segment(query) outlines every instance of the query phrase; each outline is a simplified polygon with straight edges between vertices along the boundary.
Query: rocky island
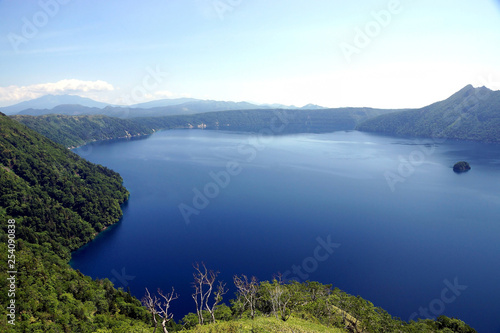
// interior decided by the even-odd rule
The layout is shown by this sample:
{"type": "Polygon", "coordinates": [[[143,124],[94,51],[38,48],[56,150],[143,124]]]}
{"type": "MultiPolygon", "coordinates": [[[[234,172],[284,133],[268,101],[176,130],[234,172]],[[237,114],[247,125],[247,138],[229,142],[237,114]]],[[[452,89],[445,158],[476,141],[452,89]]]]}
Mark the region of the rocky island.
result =
{"type": "Polygon", "coordinates": [[[453,171],[457,173],[460,173],[469,171],[471,168],[468,162],[462,161],[458,162],[453,166],[453,171]]]}

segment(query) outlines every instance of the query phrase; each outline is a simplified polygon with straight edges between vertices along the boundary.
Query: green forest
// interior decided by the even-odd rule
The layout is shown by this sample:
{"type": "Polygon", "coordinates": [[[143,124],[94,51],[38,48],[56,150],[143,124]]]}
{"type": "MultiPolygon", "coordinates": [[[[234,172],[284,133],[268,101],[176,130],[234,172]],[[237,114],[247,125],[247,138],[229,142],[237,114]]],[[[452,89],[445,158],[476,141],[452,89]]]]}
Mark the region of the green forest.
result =
{"type": "Polygon", "coordinates": [[[13,119],[24,124],[30,128],[50,139],[66,147],[77,147],[89,142],[146,135],[153,133],[154,126],[150,128],[131,120],[110,117],[99,115],[77,116],[56,115],[32,116],[13,116],[13,119]]]}
{"type": "MultiPolygon", "coordinates": [[[[146,311],[138,300],[126,293],[114,288],[109,280],[94,281],[69,267],[70,252],[82,246],[94,238],[100,231],[118,221],[122,214],[120,206],[128,197],[128,192],[122,185],[122,178],[116,173],[102,166],[91,164],[70,151],[6,116],[0,114],[0,219],[2,226],[0,233],[1,278],[4,282],[10,276],[7,272],[8,257],[14,260],[13,264],[17,272],[15,298],[16,309],[15,326],[7,323],[7,309],[3,305],[0,332],[94,332],[102,328],[123,332],[131,332],[130,327],[146,327],[146,311]],[[8,247],[8,230],[15,230],[15,248],[8,247]],[[8,220],[15,220],[14,229],[7,228],[8,220]]],[[[2,304],[8,304],[11,298],[6,288],[1,288],[0,299],[2,304]]]]}
{"type": "Polygon", "coordinates": [[[460,320],[443,317],[433,320],[405,323],[358,296],[353,296],[327,285],[311,282],[285,282],[278,276],[271,281],[261,281],[243,276],[235,276],[233,282],[238,292],[234,295],[227,295],[227,285],[217,281],[217,273],[194,263],[194,295],[203,296],[195,302],[189,297],[177,298],[176,292],[146,291],[142,302],[126,291],[115,288],[108,279],[94,280],[71,268],[68,264],[72,251],[92,240],[98,233],[119,220],[122,214],[120,205],[128,199],[128,191],[123,187],[120,175],[106,167],[89,163],[60,144],[52,141],[22,124],[0,113],[0,219],[2,226],[0,233],[0,280],[13,281],[14,287],[0,289],[0,302],[4,305],[1,311],[0,332],[151,332],[167,331],[220,332],[476,332],[460,320]],[[178,302],[192,302],[194,312],[174,321],[169,311],[178,302]],[[15,309],[11,311],[6,305],[13,301],[15,309]]]}

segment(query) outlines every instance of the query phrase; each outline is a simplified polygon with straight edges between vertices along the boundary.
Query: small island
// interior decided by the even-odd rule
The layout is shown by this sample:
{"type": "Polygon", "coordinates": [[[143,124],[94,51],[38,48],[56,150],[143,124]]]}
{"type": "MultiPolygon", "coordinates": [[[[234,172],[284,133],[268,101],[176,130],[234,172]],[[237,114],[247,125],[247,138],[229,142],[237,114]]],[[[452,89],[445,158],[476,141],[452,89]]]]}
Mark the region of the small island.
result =
{"type": "Polygon", "coordinates": [[[468,162],[462,161],[458,162],[453,166],[453,171],[457,173],[461,173],[469,171],[471,168],[468,162]]]}

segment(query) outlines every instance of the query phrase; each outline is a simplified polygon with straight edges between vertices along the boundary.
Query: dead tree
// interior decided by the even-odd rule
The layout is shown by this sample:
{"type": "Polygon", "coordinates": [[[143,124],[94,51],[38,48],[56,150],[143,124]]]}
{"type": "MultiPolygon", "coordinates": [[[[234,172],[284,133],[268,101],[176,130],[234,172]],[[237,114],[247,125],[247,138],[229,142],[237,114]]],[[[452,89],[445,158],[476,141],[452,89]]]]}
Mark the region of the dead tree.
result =
{"type": "Polygon", "coordinates": [[[171,293],[163,294],[163,293],[159,288],[158,290],[158,294],[163,298],[163,302],[160,305],[160,309],[159,314],[162,319],[162,325],[164,333],[168,333],[166,326],[167,323],[173,318],[173,314],[169,313],[170,303],[174,300],[178,298],[178,294],[175,294],[174,289],[172,286],[172,291],[171,293]]]}
{"type": "Polygon", "coordinates": [[[169,313],[170,303],[174,300],[178,298],[178,294],[175,294],[173,286],[172,288],[172,292],[165,294],[158,288],[158,293],[163,300],[163,301],[156,296],[157,295],[151,296],[147,288],[146,289],[146,294],[142,300],[143,303],[152,315],[154,324],[155,325],[153,333],[155,333],[158,325],[157,314],[162,320],[162,327],[164,333],[169,333],[166,326],[169,321],[173,318],[173,314],[169,313]]]}
{"type": "Polygon", "coordinates": [[[258,287],[257,278],[253,275],[249,282],[247,276],[243,275],[241,277],[235,275],[233,279],[236,287],[240,296],[243,298],[245,308],[248,304],[250,311],[251,318],[254,319],[255,315],[257,296],[258,287]]]}
{"type": "Polygon", "coordinates": [[[196,272],[193,274],[194,280],[193,285],[195,292],[191,295],[195,302],[199,325],[203,325],[204,322],[203,313],[204,308],[210,313],[213,322],[215,322],[215,313],[214,315],[215,308],[222,300],[223,296],[227,291],[224,284],[220,281],[216,291],[214,291],[214,286],[218,273],[207,269],[203,262],[200,267],[199,263],[192,264],[196,272]],[[210,303],[210,296],[214,293],[214,299],[213,303],[210,303]]]}
{"type": "Polygon", "coordinates": [[[155,333],[157,328],[157,324],[158,324],[156,316],[158,312],[157,311],[159,300],[156,296],[157,295],[151,296],[148,289],[146,287],[146,293],[144,297],[142,298],[142,302],[143,304],[152,315],[152,317],[154,324],[154,329],[153,333],[155,333]]]}

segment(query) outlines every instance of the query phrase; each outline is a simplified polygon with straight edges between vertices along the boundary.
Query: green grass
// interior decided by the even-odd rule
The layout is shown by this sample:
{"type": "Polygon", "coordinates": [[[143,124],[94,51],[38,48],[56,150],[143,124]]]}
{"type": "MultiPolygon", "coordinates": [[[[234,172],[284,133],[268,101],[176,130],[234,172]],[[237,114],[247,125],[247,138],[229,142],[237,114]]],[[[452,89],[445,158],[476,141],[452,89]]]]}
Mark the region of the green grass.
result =
{"type": "Polygon", "coordinates": [[[258,317],[253,320],[247,319],[234,320],[229,322],[223,322],[201,326],[197,326],[196,328],[189,330],[189,332],[204,333],[232,332],[237,333],[258,333],[273,332],[296,333],[309,333],[324,332],[343,333],[348,331],[337,328],[329,328],[321,324],[294,317],[289,318],[286,322],[284,322],[273,317],[258,317]]]}

